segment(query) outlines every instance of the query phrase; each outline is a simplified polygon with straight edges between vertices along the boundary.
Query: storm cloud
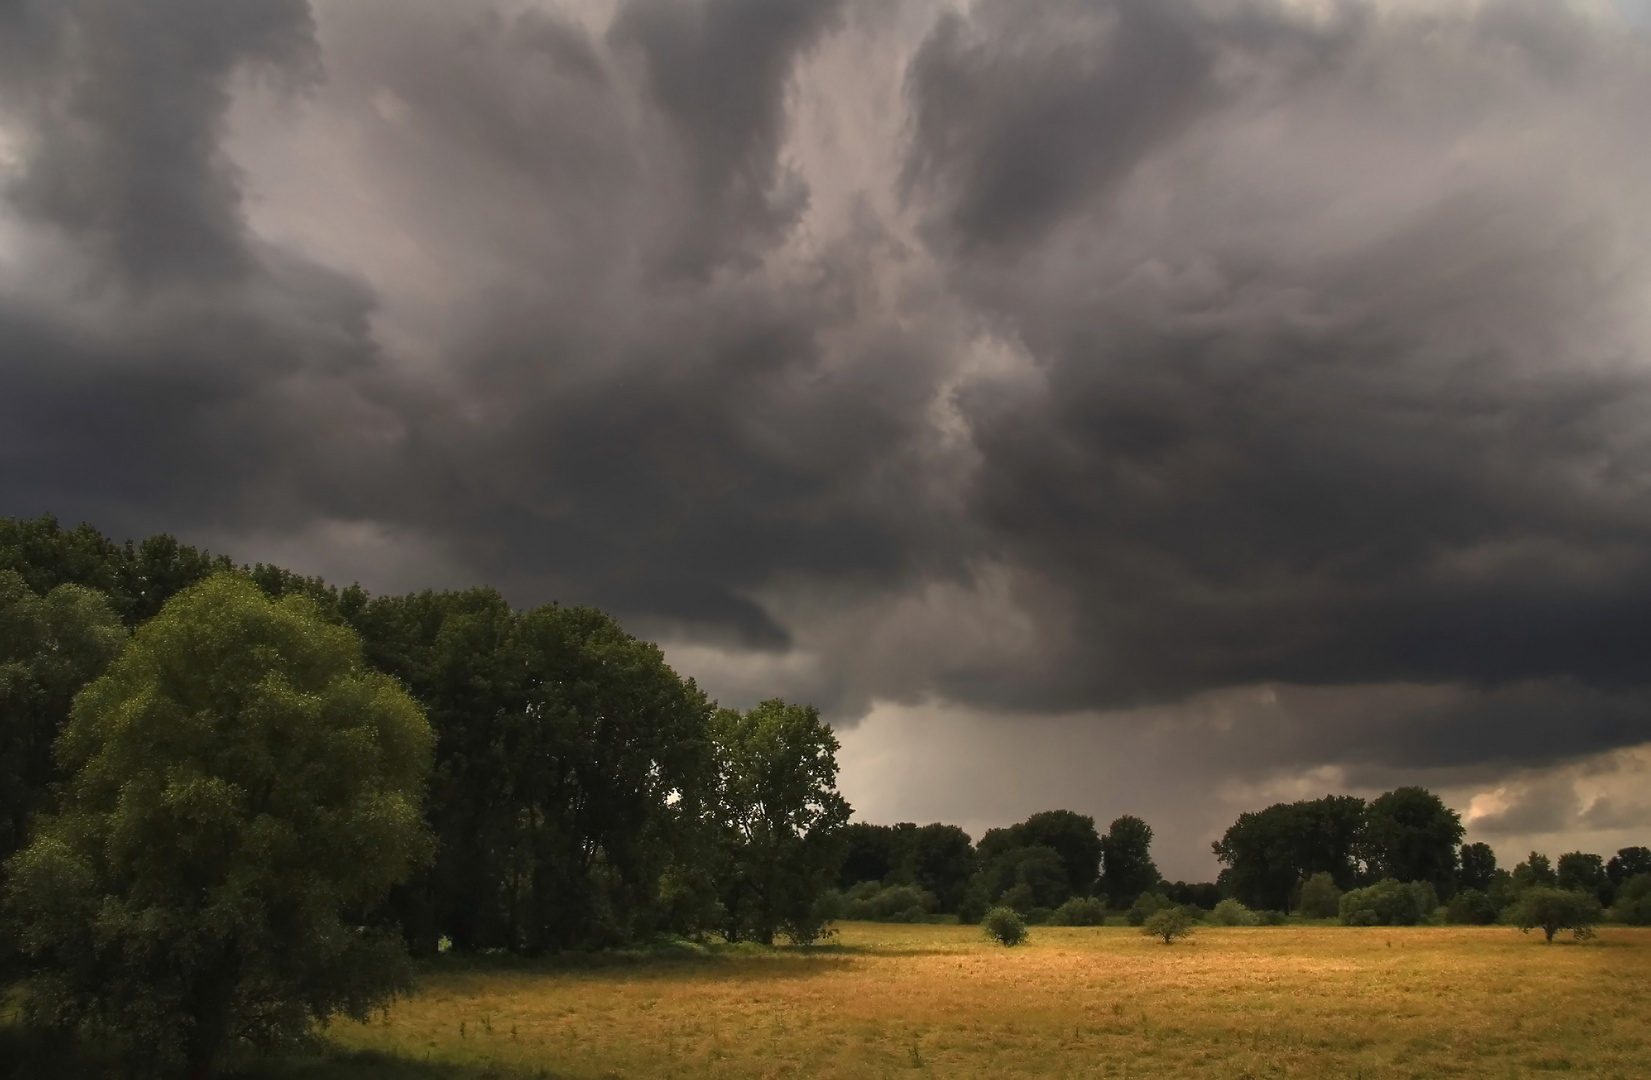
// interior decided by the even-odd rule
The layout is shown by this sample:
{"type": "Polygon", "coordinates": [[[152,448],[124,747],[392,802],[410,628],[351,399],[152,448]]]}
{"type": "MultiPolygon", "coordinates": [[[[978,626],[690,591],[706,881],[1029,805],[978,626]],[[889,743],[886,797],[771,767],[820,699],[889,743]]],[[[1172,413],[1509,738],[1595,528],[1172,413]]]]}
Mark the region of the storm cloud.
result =
{"type": "MultiPolygon", "coordinates": [[[[524,606],[554,599],[605,606],[733,705],[777,694],[820,703],[860,754],[923,756],[948,729],[995,761],[1050,762],[1045,733],[1110,780],[1060,797],[1102,816],[1176,790],[1154,813],[1191,849],[1237,801],[1319,784],[1361,789],[1420,778],[1453,793],[1487,837],[1651,828],[1640,804],[1579,781],[1651,741],[1651,145],[1651,39],[1612,4],[1526,0],[977,0],[261,1],[13,0],[0,20],[0,512],[89,520],[120,536],[156,531],[386,590],[491,583],[524,606]],[[1205,750],[1173,754],[1151,733],[1174,730],[1205,750]]],[[[865,781],[861,802],[892,815],[992,819],[1039,809],[1053,792],[1024,777],[991,813],[956,809],[973,765],[865,781]]]]}

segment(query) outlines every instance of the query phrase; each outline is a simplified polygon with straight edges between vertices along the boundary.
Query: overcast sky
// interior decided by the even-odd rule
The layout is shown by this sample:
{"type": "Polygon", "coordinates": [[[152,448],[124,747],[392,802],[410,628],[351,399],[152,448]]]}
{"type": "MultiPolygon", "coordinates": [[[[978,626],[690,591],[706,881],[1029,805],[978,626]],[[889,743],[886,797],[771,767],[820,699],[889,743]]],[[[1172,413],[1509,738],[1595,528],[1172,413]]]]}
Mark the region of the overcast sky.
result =
{"type": "Polygon", "coordinates": [[[1651,3],[1640,0],[589,0],[0,0],[0,514],[84,519],[121,538],[156,532],[385,592],[492,583],[520,606],[555,600],[604,606],[731,706],[777,695],[818,704],[843,735],[843,788],[864,818],[997,826],[1049,807],[1147,817],[1169,877],[1211,877],[1209,843],[1238,813],[1278,800],[1422,783],[1442,793],[1504,858],[1651,842],[1651,3]]]}

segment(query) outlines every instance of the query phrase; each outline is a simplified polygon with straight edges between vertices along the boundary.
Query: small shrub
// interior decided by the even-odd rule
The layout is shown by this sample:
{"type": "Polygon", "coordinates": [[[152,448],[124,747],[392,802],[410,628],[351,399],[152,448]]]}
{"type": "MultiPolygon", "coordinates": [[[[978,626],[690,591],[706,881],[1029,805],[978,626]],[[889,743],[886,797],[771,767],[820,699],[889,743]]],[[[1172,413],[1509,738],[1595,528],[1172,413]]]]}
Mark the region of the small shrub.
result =
{"type": "Polygon", "coordinates": [[[999,906],[988,911],[981,924],[987,937],[1006,946],[1015,946],[1027,940],[1028,932],[1026,924],[1014,909],[1004,906],[999,906]]]}
{"type": "Polygon", "coordinates": [[[1341,897],[1339,905],[1340,922],[1350,926],[1410,926],[1427,921],[1437,906],[1437,897],[1432,885],[1426,882],[1405,883],[1389,878],[1362,889],[1351,890],[1341,897]]]}
{"type": "Polygon", "coordinates": [[[881,887],[869,892],[864,882],[849,891],[839,905],[840,917],[848,920],[909,923],[923,922],[936,905],[933,894],[908,885],[881,887]]]}
{"type": "Polygon", "coordinates": [[[1488,925],[1497,921],[1498,909],[1490,896],[1480,890],[1468,888],[1462,890],[1455,894],[1446,906],[1446,918],[1449,923],[1460,925],[1488,925]]]}
{"type": "Polygon", "coordinates": [[[1238,900],[1230,898],[1220,901],[1210,914],[1209,919],[1212,923],[1222,926],[1249,926],[1257,924],[1255,914],[1238,900]]]}
{"type": "Polygon", "coordinates": [[[1147,918],[1141,928],[1143,935],[1160,938],[1166,946],[1177,940],[1188,936],[1193,932],[1194,922],[1180,906],[1168,906],[1160,909],[1147,918]]]}
{"type": "Polygon", "coordinates": [[[1098,898],[1088,897],[1075,897],[1065,902],[1051,914],[1050,921],[1053,925],[1070,926],[1104,926],[1107,911],[1104,901],[1098,898]]]}
{"type": "Polygon", "coordinates": [[[1569,929],[1577,941],[1593,936],[1593,928],[1599,923],[1602,913],[1598,900],[1593,894],[1544,886],[1533,886],[1524,891],[1514,905],[1513,921],[1523,933],[1538,927],[1544,931],[1546,941],[1551,943],[1558,930],[1569,929]]]}
{"type": "Polygon", "coordinates": [[[1137,898],[1128,911],[1127,918],[1131,926],[1143,926],[1150,916],[1160,910],[1173,906],[1171,901],[1163,894],[1155,893],[1143,893],[1137,898]]]}
{"type": "Polygon", "coordinates": [[[1262,926],[1277,926],[1284,925],[1288,919],[1287,913],[1282,911],[1265,909],[1253,912],[1256,924],[1262,926]]]}
{"type": "Polygon", "coordinates": [[[1336,918],[1339,914],[1339,902],[1343,892],[1336,885],[1332,876],[1327,872],[1319,872],[1308,879],[1302,886],[1298,903],[1299,913],[1308,918],[1336,918]]]}

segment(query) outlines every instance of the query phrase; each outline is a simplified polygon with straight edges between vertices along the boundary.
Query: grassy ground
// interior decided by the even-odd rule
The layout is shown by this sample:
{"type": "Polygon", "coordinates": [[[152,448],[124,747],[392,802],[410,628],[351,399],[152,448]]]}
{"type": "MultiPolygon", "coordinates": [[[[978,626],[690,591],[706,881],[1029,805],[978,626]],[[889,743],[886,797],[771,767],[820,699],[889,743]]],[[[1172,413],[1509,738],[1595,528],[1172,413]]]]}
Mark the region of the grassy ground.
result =
{"type": "Polygon", "coordinates": [[[1031,944],[1011,950],[987,944],[973,927],[846,924],[832,946],[806,951],[721,950],[708,957],[577,968],[509,963],[439,964],[427,971],[422,991],[369,1025],[336,1024],[328,1034],[333,1050],[265,1074],[291,1080],[409,1077],[415,1080],[478,1080],[482,1077],[638,1078],[1091,1077],[1525,1077],[1563,1071],[1575,1076],[1637,1078],[1651,1074],[1651,930],[1606,928],[1593,943],[1548,945],[1508,928],[1201,928],[1191,940],[1165,948],[1128,929],[1034,928],[1031,944]]]}

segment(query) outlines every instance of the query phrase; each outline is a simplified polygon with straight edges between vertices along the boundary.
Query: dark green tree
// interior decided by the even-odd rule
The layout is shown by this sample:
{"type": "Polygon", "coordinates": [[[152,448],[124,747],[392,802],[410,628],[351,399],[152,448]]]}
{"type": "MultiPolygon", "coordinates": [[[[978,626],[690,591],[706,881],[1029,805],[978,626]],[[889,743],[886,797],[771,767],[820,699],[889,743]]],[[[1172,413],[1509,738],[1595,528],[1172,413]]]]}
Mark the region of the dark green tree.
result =
{"type": "Polygon", "coordinates": [[[744,714],[728,709],[718,710],[711,724],[717,765],[717,811],[723,834],[723,859],[718,877],[724,913],[721,932],[730,941],[753,940],[768,944],[781,932],[802,944],[817,938],[823,918],[819,902],[834,880],[843,855],[842,832],[852,810],[836,789],[838,741],[814,708],[770,700],[744,714]]]}
{"type": "Polygon", "coordinates": [[[1594,896],[1603,906],[1611,904],[1613,889],[1601,855],[1578,852],[1561,854],[1556,867],[1556,883],[1559,888],[1586,892],[1594,896]]]}
{"type": "Polygon", "coordinates": [[[1586,892],[1536,885],[1525,890],[1514,904],[1513,920],[1523,933],[1538,927],[1544,931],[1546,942],[1550,943],[1560,930],[1570,929],[1575,939],[1582,940],[1593,936],[1593,930],[1603,916],[1597,899],[1586,892]]]}
{"type": "Polygon", "coordinates": [[[1497,860],[1493,849],[1486,843],[1463,844],[1459,856],[1458,883],[1460,887],[1484,892],[1489,889],[1497,868],[1497,860]]]}
{"type": "Polygon", "coordinates": [[[1619,886],[1630,879],[1641,874],[1651,874],[1651,848],[1639,846],[1621,848],[1606,864],[1606,873],[1613,885],[1619,886]]]}
{"type": "Polygon", "coordinates": [[[1139,817],[1124,815],[1112,821],[1106,834],[1101,840],[1103,866],[1100,887],[1112,908],[1125,908],[1141,893],[1158,888],[1160,875],[1151,855],[1153,830],[1139,817]]]}
{"type": "Polygon", "coordinates": [[[895,830],[889,826],[853,821],[844,828],[843,837],[845,854],[838,875],[839,888],[846,890],[861,882],[881,882],[895,872],[901,863],[901,853],[896,848],[895,830]]]}
{"type": "Polygon", "coordinates": [[[956,914],[977,867],[976,851],[968,834],[957,826],[939,823],[932,823],[916,829],[911,838],[910,857],[911,872],[916,884],[936,897],[937,911],[956,914]]]}
{"type": "Polygon", "coordinates": [[[1351,888],[1357,880],[1356,857],[1364,821],[1364,800],[1349,796],[1329,796],[1316,800],[1270,806],[1263,811],[1244,813],[1212,848],[1225,867],[1219,883],[1247,906],[1261,910],[1286,910],[1299,885],[1317,872],[1328,872],[1339,888],[1351,888]]]}
{"type": "Polygon", "coordinates": [[[179,595],[139,630],[111,668],[81,694],[57,747],[70,778],[60,811],[42,819],[27,848],[11,860],[7,905],[23,948],[38,965],[25,1004],[35,1022],[58,1028],[89,1027],[121,1037],[134,1055],[156,1067],[203,1078],[229,1038],[276,1043],[338,1013],[361,1018],[408,982],[401,935],[373,918],[389,888],[429,855],[429,838],[418,812],[432,739],[422,712],[391,678],[364,669],[356,636],[324,622],[306,600],[270,601],[244,577],[220,575],[179,595]]]}
{"type": "Polygon", "coordinates": [[[0,569],[0,861],[10,857],[24,842],[29,815],[41,808],[49,786],[62,778],[52,756],[52,746],[67,719],[74,696],[105,669],[124,643],[127,634],[102,593],[74,584],[58,584],[43,596],[34,593],[19,573],[0,569]]]}
{"type": "Polygon", "coordinates": [[[1371,877],[1430,882],[1441,896],[1447,896],[1454,890],[1458,847],[1464,832],[1458,813],[1448,808],[1435,794],[1421,787],[1402,787],[1373,800],[1367,808],[1359,845],[1371,877]]]}
{"type": "Polygon", "coordinates": [[[1553,869],[1550,861],[1546,855],[1533,851],[1528,855],[1527,860],[1517,865],[1512,872],[1512,885],[1514,892],[1518,893],[1535,886],[1555,887],[1557,883],[1557,876],[1553,869]]]}

